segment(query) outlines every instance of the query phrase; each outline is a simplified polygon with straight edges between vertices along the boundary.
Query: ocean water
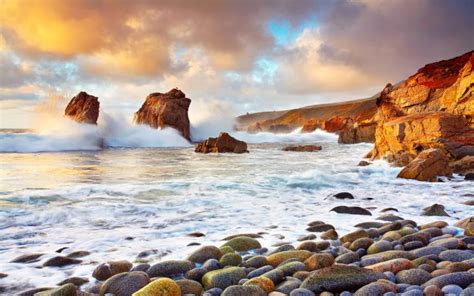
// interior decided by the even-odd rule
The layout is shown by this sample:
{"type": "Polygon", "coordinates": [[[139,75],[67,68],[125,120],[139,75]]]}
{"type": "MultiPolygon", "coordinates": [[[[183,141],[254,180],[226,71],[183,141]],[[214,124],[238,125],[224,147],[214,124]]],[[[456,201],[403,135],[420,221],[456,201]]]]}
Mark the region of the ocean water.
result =
{"type": "Polygon", "coordinates": [[[365,167],[358,167],[358,163],[371,148],[372,144],[339,145],[335,135],[320,131],[302,135],[296,131],[287,135],[234,133],[232,135],[249,143],[250,153],[241,155],[227,154],[194,154],[193,146],[179,138],[173,130],[159,131],[126,127],[119,129],[123,133],[114,132],[104,140],[98,141],[103,131],[81,127],[81,132],[72,135],[59,133],[0,133],[0,271],[9,275],[0,281],[6,294],[34,287],[53,286],[68,277],[78,276],[91,278],[92,271],[99,263],[109,260],[147,261],[151,263],[166,259],[183,259],[198,246],[186,246],[192,242],[220,245],[225,236],[238,233],[264,233],[261,242],[266,248],[282,242],[295,242],[298,237],[305,234],[306,223],[319,219],[334,225],[340,235],[353,230],[353,225],[366,221],[374,221],[385,207],[395,207],[400,211],[396,214],[422,223],[442,219],[452,223],[473,213],[473,209],[461,203],[474,198],[473,184],[458,178],[439,183],[427,183],[395,178],[400,168],[391,167],[382,160],[365,167]],[[67,247],[61,254],[77,251],[91,251],[81,264],[64,267],[41,267],[44,260],[59,255],[56,250],[67,247]],[[329,210],[338,205],[362,206],[370,209],[374,216],[340,215],[329,210]],[[323,145],[322,151],[311,153],[283,152],[285,144],[307,143],[323,145]],[[420,217],[421,209],[436,202],[443,204],[451,217],[420,217]],[[10,263],[17,256],[32,253],[45,253],[38,262],[26,264],[10,263]],[[336,200],[330,195],[347,190],[355,196],[355,200],[336,200]],[[138,252],[153,250],[150,257],[137,259],[138,252]],[[198,238],[187,236],[193,232],[202,232],[206,236],[198,238]],[[100,149],[105,144],[110,148],[100,149]]]}

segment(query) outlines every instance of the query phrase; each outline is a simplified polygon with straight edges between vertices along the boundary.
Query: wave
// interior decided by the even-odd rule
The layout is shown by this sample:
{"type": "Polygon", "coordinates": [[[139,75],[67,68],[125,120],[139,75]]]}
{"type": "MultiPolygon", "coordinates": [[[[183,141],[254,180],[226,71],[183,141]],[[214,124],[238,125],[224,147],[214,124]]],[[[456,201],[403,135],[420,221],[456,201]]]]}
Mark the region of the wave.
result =
{"type": "Polygon", "coordinates": [[[244,141],[248,143],[258,144],[263,143],[312,143],[333,142],[337,141],[338,135],[321,130],[316,130],[310,133],[301,133],[301,127],[289,133],[283,134],[278,134],[267,132],[251,133],[238,131],[229,133],[236,138],[244,141]]]}
{"type": "Polygon", "coordinates": [[[128,121],[124,116],[118,115],[111,115],[103,113],[97,125],[87,124],[81,124],[64,117],[54,119],[47,123],[47,127],[33,132],[19,133],[0,133],[0,152],[47,152],[89,150],[99,150],[105,148],[134,148],[157,147],[189,147],[191,144],[179,134],[175,129],[169,128],[157,130],[145,125],[135,125],[128,121]]]}

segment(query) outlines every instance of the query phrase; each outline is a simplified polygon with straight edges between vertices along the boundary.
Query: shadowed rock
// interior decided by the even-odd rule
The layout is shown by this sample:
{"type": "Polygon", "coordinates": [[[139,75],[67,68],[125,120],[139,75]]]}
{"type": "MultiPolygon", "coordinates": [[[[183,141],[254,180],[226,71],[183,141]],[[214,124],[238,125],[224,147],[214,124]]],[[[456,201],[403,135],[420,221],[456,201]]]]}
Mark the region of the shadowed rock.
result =
{"type": "Polygon", "coordinates": [[[99,114],[99,110],[100,104],[97,97],[90,95],[85,92],[80,92],[74,97],[70,101],[65,110],[65,116],[69,117],[77,122],[82,123],[97,124],[99,114]]]}
{"type": "Polygon", "coordinates": [[[190,123],[188,115],[188,110],[191,103],[191,100],[185,96],[183,92],[177,89],[173,89],[166,93],[153,93],[148,95],[142,107],[135,113],[134,122],[138,124],[145,124],[157,129],[160,128],[171,127],[179,131],[184,138],[190,140],[190,123]]]}
{"type": "Polygon", "coordinates": [[[227,133],[221,132],[217,138],[213,138],[211,137],[195,146],[195,152],[202,153],[244,153],[248,152],[246,143],[242,141],[236,139],[232,137],[227,133]]]}

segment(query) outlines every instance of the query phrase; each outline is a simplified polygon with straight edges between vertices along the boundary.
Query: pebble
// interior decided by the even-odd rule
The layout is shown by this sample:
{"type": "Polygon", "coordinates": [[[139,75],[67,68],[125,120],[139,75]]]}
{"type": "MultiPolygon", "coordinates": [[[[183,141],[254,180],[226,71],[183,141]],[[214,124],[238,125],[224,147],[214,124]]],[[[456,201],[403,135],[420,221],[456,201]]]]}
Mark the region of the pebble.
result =
{"type": "Polygon", "coordinates": [[[307,289],[302,288],[298,288],[294,290],[288,295],[293,296],[315,296],[315,293],[307,289]]]}
{"type": "Polygon", "coordinates": [[[443,293],[451,296],[451,295],[455,296],[459,296],[462,292],[463,290],[460,286],[456,285],[447,285],[443,287],[442,290],[443,293]]]}
{"type": "Polygon", "coordinates": [[[107,293],[113,294],[117,296],[127,296],[132,294],[136,292],[146,286],[150,281],[148,275],[144,272],[137,271],[135,272],[126,272],[117,274],[111,277],[105,281],[102,285],[100,289],[100,295],[109,294],[107,293]]]}

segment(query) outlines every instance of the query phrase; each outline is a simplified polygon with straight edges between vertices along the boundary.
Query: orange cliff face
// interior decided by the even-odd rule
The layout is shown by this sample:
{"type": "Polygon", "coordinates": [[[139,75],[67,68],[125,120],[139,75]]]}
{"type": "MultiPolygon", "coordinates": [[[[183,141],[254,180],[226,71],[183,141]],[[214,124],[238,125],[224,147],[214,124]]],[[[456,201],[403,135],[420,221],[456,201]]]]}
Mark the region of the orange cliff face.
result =
{"type": "Polygon", "coordinates": [[[145,124],[158,129],[158,128],[171,127],[179,131],[184,138],[190,140],[190,120],[189,122],[188,112],[191,101],[183,92],[177,89],[173,89],[166,93],[153,93],[148,95],[142,107],[135,113],[134,122],[138,124],[145,124]]]}
{"type": "Polygon", "coordinates": [[[70,101],[65,110],[65,116],[66,116],[80,123],[97,124],[99,114],[99,110],[100,104],[97,97],[90,95],[85,92],[80,92],[74,97],[70,101]]]}
{"type": "Polygon", "coordinates": [[[368,156],[372,158],[384,158],[398,165],[406,165],[416,157],[421,151],[433,148],[439,149],[448,156],[450,160],[460,159],[466,156],[474,155],[474,123],[473,119],[474,111],[474,76],[473,72],[474,52],[472,51],[458,57],[426,65],[398,86],[387,85],[377,100],[377,112],[374,118],[377,123],[375,135],[375,147],[368,156]]]}
{"type": "Polygon", "coordinates": [[[345,129],[351,127],[356,123],[364,123],[371,122],[376,110],[376,97],[366,99],[337,103],[310,106],[286,111],[270,112],[266,112],[244,115],[237,118],[237,128],[253,132],[267,131],[272,132],[289,132],[297,128],[302,127],[302,132],[311,132],[317,129],[322,129],[331,132],[339,133],[345,129]]]}

